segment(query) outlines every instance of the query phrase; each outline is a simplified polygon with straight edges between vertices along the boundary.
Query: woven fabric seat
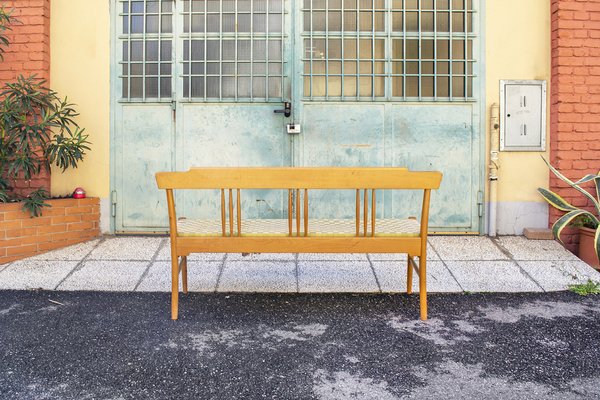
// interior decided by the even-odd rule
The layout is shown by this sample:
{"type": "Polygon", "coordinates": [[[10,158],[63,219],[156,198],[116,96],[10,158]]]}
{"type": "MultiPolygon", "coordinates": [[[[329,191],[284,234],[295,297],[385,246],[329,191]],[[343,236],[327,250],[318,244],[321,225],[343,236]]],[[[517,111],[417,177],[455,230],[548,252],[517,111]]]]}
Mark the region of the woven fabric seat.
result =
{"type": "MultiPolygon", "coordinates": [[[[309,219],[308,236],[334,236],[351,237],[356,236],[356,223],[354,219],[309,219]]],[[[263,236],[289,236],[289,224],[287,219],[248,219],[241,222],[242,237],[263,236]]],[[[414,219],[376,219],[375,236],[382,237],[414,237],[419,236],[420,228],[419,222],[414,219]]],[[[180,218],[177,224],[177,231],[179,236],[201,237],[222,236],[222,225],[220,220],[204,220],[180,218]]],[[[296,221],[293,220],[293,236],[296,236],[296,221]]],[[[371,236],[371,225],[369,221],[367,236],[371,236]]],[[[229,224],[226,223],[226,235],[229,236],[229,224]]],[[[304,236],[304,229],[302,224],[300,236],[304,236]]],[[[237,228],[234,222],[234,235],[237,235],[237,228]]],[[[361,235],[363,226],[361,223],[361,235]]]]}

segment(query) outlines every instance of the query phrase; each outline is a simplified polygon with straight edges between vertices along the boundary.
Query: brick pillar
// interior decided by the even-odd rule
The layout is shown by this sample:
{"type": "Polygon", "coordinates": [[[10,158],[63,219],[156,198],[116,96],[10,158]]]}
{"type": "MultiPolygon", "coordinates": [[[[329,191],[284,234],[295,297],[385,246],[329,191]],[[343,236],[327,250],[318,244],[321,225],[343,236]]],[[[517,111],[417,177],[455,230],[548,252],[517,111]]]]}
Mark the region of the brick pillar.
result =
{"type": "MultiPolygon", "coordinates": [[[[17,18],[19,22],[11,25],[12,31],[7,31],[7,35],[11,44],[5,49],[4,60],[0,62],[0,84],[13,81],[20,75],[28,76],[34,74],[48,82],[50,77],[50,0],[5,0],[0,3],[7,10],[13,10],[12,15],[17,18]]],[[[25,195],[38,188],[43,188],[50,192],[50,176],[45,170],[40,175],[29,181],[18,181],[14,183],[16,193],[25,195]]]]}

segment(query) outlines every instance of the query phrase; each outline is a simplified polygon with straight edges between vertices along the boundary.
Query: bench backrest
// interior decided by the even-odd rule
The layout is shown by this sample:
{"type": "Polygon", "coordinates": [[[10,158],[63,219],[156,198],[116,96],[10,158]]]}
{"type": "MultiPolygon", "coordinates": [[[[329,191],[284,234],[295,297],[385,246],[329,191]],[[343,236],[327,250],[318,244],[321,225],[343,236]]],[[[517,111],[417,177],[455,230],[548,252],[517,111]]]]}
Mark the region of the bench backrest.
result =
{"type": "Polygon", "coordinates": [[[387,189],[438,189],[442,178],[441,172],[433,171],[429,172],[411,171],[405,168],[384,167],[375,168],[316,167],[312,168],[285,167],[263,168],[242,167],[238,168],[193,168],[185,172],[160,172],[156,174],[159,189],[215,189],[224,188],[247,189],[356,189],[360,188],[387,189]]]}

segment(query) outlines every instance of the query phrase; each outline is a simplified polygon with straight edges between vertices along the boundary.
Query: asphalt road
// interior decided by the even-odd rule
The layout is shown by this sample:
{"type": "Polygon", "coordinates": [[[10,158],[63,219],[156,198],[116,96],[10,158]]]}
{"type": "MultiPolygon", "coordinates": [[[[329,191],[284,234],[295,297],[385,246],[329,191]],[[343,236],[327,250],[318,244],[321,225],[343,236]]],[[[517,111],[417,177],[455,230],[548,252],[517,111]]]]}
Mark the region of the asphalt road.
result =
{"type": "Polygon", "coordinates": [[[168,293],[26,292],[0,291],[0,399],[380,399],[600,399],[600,296],[581,297],[571,293],[534,294],[430,295],[430,320],[423,324],[418,319],[417,297],[398,295],[361,295],[193,294],[182,296],[179,321],[169,321],[168,293]]]}

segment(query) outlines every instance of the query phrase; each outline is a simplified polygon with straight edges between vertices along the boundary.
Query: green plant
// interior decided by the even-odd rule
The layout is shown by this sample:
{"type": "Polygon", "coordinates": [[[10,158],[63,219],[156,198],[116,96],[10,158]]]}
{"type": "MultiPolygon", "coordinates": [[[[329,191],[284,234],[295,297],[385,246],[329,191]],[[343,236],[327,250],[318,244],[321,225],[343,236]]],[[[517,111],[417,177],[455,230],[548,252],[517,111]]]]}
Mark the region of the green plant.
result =
{"type": "MultiPolygon", "coordinates": [[[[558,209],[565,212],[552,226],[552,231],[555,238],[562,242],[560,236],[563,229],[570,224],[582,224],[596,230],[594,241],[594,246],[597,256],[600,250],[600,229],[597,229],[600,224],[599,218],[591,212],[585,209],[579,208],[574,206],[557,194],[549,190],[542,188],[538,188],[538,191],[549,204],[558,209]]],[[[574,182],[562,174],[545,159],[542,157],[554,175],[589,199],[599,217],[600,215],[600,174],[588,174],[579,180],[574,182]],[[595,184],[595,196],[582,186],[592,182],[595,184]]]]}
{"type": "Polygon", "coordinates": [[[582,296],[586,296],[592,294],[600,294],[600,283],[589,280],[584,284],[570,285],[569,290],[573,292],[582,296]]]}
{"type": "Polygon", "coordinates": [[[68,100],[59,98],[57,93],[44,86],[46,82],[33,76],[29,77],[19,76],[15,83],[6,83],[0,92],[0,177],[0,201],[25,200],[24,209],[30,211],[33,217],[39,215],[42,207],[46,205],[43,201],[49,195],[44,191],[37,191],[24,198],[10,193],[10,180],[22,179],[30,180],[44,169],[49,171],[52,164],[64,170],[71,167],[75,168],[89,150],[87,136],[74,120],[78,114],[68,100]]]}
{"type": "Polygon", "coordinates": [[[5,49],[9,44],[9,40],[6,34],[6,32],[11,30],[10,24],[17,22],[17,21],[12,15],[11,11],[7,11],[3,6],[0,6],[0,60],[3,60],[4,56],[5,49]]]}

